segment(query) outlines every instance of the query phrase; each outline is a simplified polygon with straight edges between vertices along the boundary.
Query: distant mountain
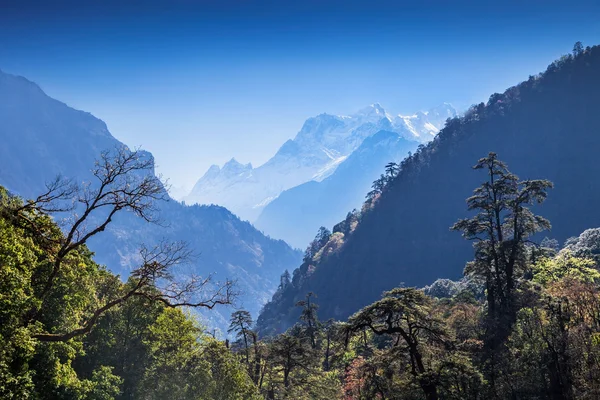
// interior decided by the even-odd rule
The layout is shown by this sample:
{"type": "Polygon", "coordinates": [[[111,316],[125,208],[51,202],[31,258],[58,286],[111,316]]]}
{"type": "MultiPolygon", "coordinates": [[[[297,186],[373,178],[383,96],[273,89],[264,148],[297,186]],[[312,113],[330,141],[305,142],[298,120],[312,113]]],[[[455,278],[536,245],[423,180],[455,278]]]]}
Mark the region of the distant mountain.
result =
{"type": "Polygon", "coordinates": [[[294,271],[292,281],[274,295],[273,300],[266,305],[259,319],[259,326],[263,332],[277,331],[289,326],[298,316],[294,303],[310,292],[315,292],[319,305],[319,317],[323,320],[333,317],[343,319],[364,306],[380,298],[382,292],[402,284],[421,287],[439,278],[459,278],[467,261],[473,258],[472,244],[448,229],[454,222],[469,215],[465,200],[485,178],[483,171],[474,171],[472,167],[478,159],[493,151],[522,179],[549,179],[555,186],[542,206],[537,206],[535,211],[551,221],[553,230],[542,233],[561,242],[587,229],[600,226],[600,165],[598,158],[600,145],[600,46],[595,46],[580,54],[566,56],[551,64],[545,72],[509,89],[502,94],[493,94],[487,103],[473,106],[463,117],[450,120],[433,141],[404,162],[399,174],[372,208],[355,218],[350,228],[343,226],[318,253],[319,257],[303,264],[294,271]]]}
{"type": "Polygon", "coordinates": [[[378,104],[374,104],[348,116],[339,116],[323,114],[308,119],[294,139],[286,141],[275,155],[263,165],[253,169],[251,164],[243,165],[233,159],[220,168],[214,164],[196,184],[189,195],[183,198],[186,203],[211,204],[218,204],[226,207],[245,219],[255,221],[264,207],[276,198],[285,190],[310,181],[321,181],[331,175],[340,164],[368,137],[382,130],[395,132],[408,140],[425,143],[433,138],[448,117],[456,116],[456,112],[449,103],[425,113],[421,112],[414,115],[392,117],[378,104]]]}
{"type": "Polygon", "coordinates": [[[94,164],[94,160],[102,150],[112,148],[122,144],[110,134],[105,123],[89,113],[72,109],[65,104],[49,97],[34,83],[22,77],[10,75],[0,71],[0,138],[2,142],[0,149],[0,182],[10,190],[28,197],[38,194],[43,187],[44,182],[58,173],[87,174],[94,164]]]}
{"type": "MultiPolygon", "coordinates": [[[[166,227],[151,225],[127,213],[118,215],[105,232],[90,241],[90,249],[96,252],[96,260],[115,272],[126,276],[137,260],[138,245],[142,242],[151,245],[162,239],[186,241],[194,251],[201,254],[192,272],[203,275],[214,273],[217,280],[228,278],[237,279],[241,295],[240,304],[256,315],[262,305],[274,291],[282,271],[296,265],[302,256],[284,242],[267,238],[248,223],[242,221],[223,207],[211,206],[185,206],[173,200],[160,204],[160,219],[166,222],[166,227]]],[[[88,179],[95,160],[102,151],[123,145],[109,133],[105,123],[88,113],[76,110],[47,96],[37,85],[24,78],[0,72],[0,183],[11,191],[26,198],[34,197],[43,190],[45,182],[60,174],[80,180],[88,179]]],[[[215,327],[225,328],[231,309],[218,308],[206,315],[215,327]]]]}
{"type": "Polygon", "coordinates": [[[417,149],[419,142],[406,139],[395,132],[387,131],[380,131],[369,137],[341,163],[332,175],[320,182],[311,181],[285,191],[265,207],[254,225],[274,237],[283,239],[295,247],[305,248],[312,239],[320,226],[331,226],[343,219],[348,211],[361,206],[373,181],[378,178],[386,164],[393,161],[399,162],[417,149]]]}

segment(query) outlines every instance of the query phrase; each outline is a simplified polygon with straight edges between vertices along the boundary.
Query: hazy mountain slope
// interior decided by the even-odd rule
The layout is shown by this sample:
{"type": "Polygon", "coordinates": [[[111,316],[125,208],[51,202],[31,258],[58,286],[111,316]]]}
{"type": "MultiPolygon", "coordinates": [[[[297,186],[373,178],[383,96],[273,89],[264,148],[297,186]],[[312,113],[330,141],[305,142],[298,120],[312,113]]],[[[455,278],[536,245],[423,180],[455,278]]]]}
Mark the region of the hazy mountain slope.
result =
{"type": "Polygon", "coordinates": [[[250,164],[242,165],[233,159],[220,168],[214,164],[196,184],[189,195],[183,199],[188,203],[218,204],[226,207],[245,219],[253,221],[258,217],[263,208],[283,191],[312,180],[320,181],[332,174],[340,163],[356,149],[364,139],[381,130],[394,131],[408,139],[426,142],[432,138],[445,120],[444,116],[450,117],[457,114],[450,104],[445,104],[426,113],[421,112],[411,116],[402,116],[392,117],[378,104],[374,104],[348,116],[339,116],[323,114],[308,119],[294,139],[286,141],[275,155],[263,165],[253,168],[250,164]]]}
{"type": "Polygon", "coordinates": [[[12,191],[28,196],[38,193],[43,187],[45,180],[59,173],[75,173],[79,176],[92,168],[95,157],[103,150],[120,144],[108,131],[105,123],[88,113],[73,109],[64,104],[45,95],[37,85],[24,78],[0,72],[0,137],[2,141],[0,148],[0,182],[12,191]]]}
{"type": "Polygon", "coordinates": [[[410,158],[388,192],[362,218],[354,232],[345,238],[341,248],[315,265],[303,265],[295,271],[293,283],[277,294],[261,315],[260,324],[263,329],[281,328],[296,318],[293,302],[312,290],[318,295],[321,319],[332,317],[343,318],[379,297],[382,291],[401,284],[423,286],[440,277],[459,278],[465,264],[472,256],[471,244],[448,229],[456,220],[467,215],[465,200],[485,178],[471,168],[477,159],[494,150],[520,178],[547,178],[556,184],[545,204],[536,211],[552,221],[553,229],[547,235],[562,241],[586,229],[600,225],[600,179],[600,164],[597,160],[600,144],[600,47],[595,47],[574,58],[566,57],[552,64],[545,73],[509,89],[503,94],[492,94],[488,103],[475,106],[462,118],[453,119],[428,146],[410,158]]]}
{"type": "MultiPolygon", "coordinates": [[[[96,260],[112,270],[125,276],[131,267],[135,265],[138,245],[143,242],[150,245],[164,238],[172,240],[185,240],[199,256],[194,272],[200,274],[216,273],[215,279],[233,278],[238,280],[238,287],[242,294],[239,302],[256,314],[262,304],[274,290],[282,270],[298,264],[301,255],[283,242],[267,238],[249,224],[240,220],[224,208],[213,206],[198,206],[188,207],[174,201],[160,204],[160,217],[168,226],[150,225],[128,214],[118,215],[106,231],[90,242],[90,248],[96,252],[96,260]]],[[[0,72],[0,184],[25,197],[30,197],[40,193],[46,182],[60,173],[66,176],[87,179],[95,159],[102,150],[110,149],[122,144],[109,133],[104,123],[90,114],[75,110],[45,95],[37,85],[23,78],[0,72]]],[[[231,310],[222,308],[206,315],[213,319],[216,325],[223,327],[231,310]]]]}
{"type": "Polygon", "coordinates": [[[332,226],[343,218],[349,210],[360,207],[372,183],[382,172],[385,165],[391,161],[399,162],[411,152],[415,151],[419,143],[404,138],[397,133],[388,131],[381,131],[363,140],[362,144],[344,161],[340,165],[332,175],[320,182],[312,181],[284,191],[280,196],[265,207],[254,225],[273,237],[282,238],[297,248],[305,248],[312,239],[320,226],[332,226]]]}

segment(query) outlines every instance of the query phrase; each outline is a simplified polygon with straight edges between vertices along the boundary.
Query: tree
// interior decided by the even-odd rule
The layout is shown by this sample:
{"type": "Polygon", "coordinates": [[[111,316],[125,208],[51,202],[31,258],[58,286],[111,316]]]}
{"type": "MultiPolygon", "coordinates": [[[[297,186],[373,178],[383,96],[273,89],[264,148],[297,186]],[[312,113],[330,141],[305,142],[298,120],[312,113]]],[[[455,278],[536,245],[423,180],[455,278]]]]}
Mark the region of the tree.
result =
{"type": "Polygon", "coordinates": [[[331,236],[331,231],[325,227],[321,226],[319,229],[315,238],[309,245],[306,250],[304,256],[304,262],[310,262],[318,252],[329,240],[331,236]]]}
{"type": "Polygon", "coordinates": [[[438,386],[434,378],[434,374],[424,359],[424,344],[445,346],[451,344],[445,327],[442,321],[433,316],[431,299],[426,296],[422,291],[412,288],[397,288],[390,291],[385,292],[382,299],[364,308],[349,318],[346,330],[349,336],[366,328],[377,335],[390,335],[396,343],[395,347],[406,351],[409,357],[411,373],[420,386],[427,400],[438,400],[438,386]],[[402,342],[405,346],[399,347],[402,342]]]}
{"type": "Polygon", "coordinates": [[[577,41],[574,45],[573,47],[573,51],[572,52],[574,57],[577,57],[584,53],[584,48],[581,41],[577,41]]]}
{"type": "Polygon", "coordinates": [[[286,269],[282,275],[280,277],[280,282],[279,289],[281,290],[285,289],[290,283],[291,281],[291,276],[288,270],[286,269]]]}
{"type": "Polygon", "coordinates": [[[400,171],[400,165],[397,163],[393,162],[389,162],[385,167],[385,172],[388,184],[397,176],[400,171]]]}
{"type": "MultiPolygon", "coordinates": [[[[154,161],[140,152],[121,147],[111,151],[102,152],[92,172],[96,180],[94,184],[77,185],[67,179],[59,177],[47,185],[47,191],[35,199],[24,202],[8,199],[2,202],[2,215],[13,223],[29,232],[43,251],[49,265],[37,271],[32,282],[36,300],[22,318],[26,326],[49,320],[46,315],[52,303],[61,299],[54,295],[56,283],[67,264],[71,264],[81,254],[87,252],[86,244],[88,240],[104,231],[118,212],[129,211],[148,222],[159,223],[156,202],[168,198],[163,185],[154,174],[154,161]],[[65,221],[62,232],[47,218],[48,213],[66,214],[72,213],[65,221]]],[[[189,261],[192,254],[182,242],[172,243],[162,242],[152,247],[142,247],[140,251],[141,265],[130,274],[135,284],[125,287],[106,296],[103,302],[85,314],[79,325],[63,331],[36,330],[32,337],[42,342],[64,342],[76,337],[89,333],[102,314],[133,297],[143,297],[160,302],[170,307],[199,307],[212,308],[218,304],[230,304],[234,296],[232,282],[228,281],[214,288],[210,277],[191,276],[187,281],[177,280],[171,273],[172,267],[189,261]]]]}
{"type": "Polygon", "coordinates": [[[386,176],[382,174],[379,178],[375,180],[371,186],[372,190],[367,193],[366,199],[366,203],[371,203],[377,199],[383,192],[386,186],[387,182],[387,178],[386,176]]]}
{"type": "Polygon", "coordinates": [[[249,355],[249,345],[248,341],[249,337],[252,333],[250,332],[253,321],[251,316],[249,312],[245,310],[239,310],[234,312],[231,316],[229,328],[227,332],[231,333],[235,332],[237,338],[243,340],[244,345],[245,357],[247,366],[250,364],[249,355]]]}
{"type": "Polygon", "coordinates": [[[574,256],[572,252],[567,249],[563,249],[553,258],[544,257],[534,265],[533,270],[534,274],[533,281],[546,285],[550,283],[559,281],[563,278],[567,277],[575,280],[592,282],[600,280],[600,272],[594,268],[596,262],[592,259],[574,256]]]}
{"type": "Polygon", "coordinates": [[[286,389],[291,385],[290,377],[292,372],[299,368],[309,371],[310,363],[310,350],[305,346],[303,342],[298,336],[289,332],[278,336],[272,343],[270,351],[273,364],[280,368],[283,375],[283,384],[286,389]]]}
{"type": "Polygon", "coordinates": [[[531,235],[551,227],[549,221],[531,212],[528,206],[541,203],[546,199],[547,190],[553,186],[548,180],[528,180],[520,181],[494,153],[490,153],[487,157],[480,159],[473,168],[477,170],[485,170],[489,179],[474,191],[474,195],[467,199],[468,209],[478,211],[474,217],[459,220],[451,229],[460,231],[466,239],[474,241],[475,259],[466,266],[465,275],[484,280],[486,287],[487,311],[489,316],[488,331],[488,343],[493,349],[508,334],[516,315],[514,296],[515,283],[518,276],[524,272],[527,266],[527,258],[526,244],[531,235]]]}
{"type": "Polygon", "coordinates": [[[223,343],[213,339],[205,338],[200,348],[202,354],[202,358],[208,364],[212,381],[211,390],[198,397],[198,399],[225,400],[239,399],[250,400],[261,400],[262,398],[259,394],[257,388],[253,383],[246,371],[233,354],[227,349],[223,343]]]}
{"type": "Polygon", "coordinates": [[[201,333],[202,329],[186,318],[184,314],[178,310],[167,307],[150,328],[151,334],[145,342],[150,351],[150,363],[147,367],[141,384],[143,388],[143,399],[164,399],[189,400],[202,398],[201,394],[210,393],[213,384],[209,371],[210,366],[201,356],[199,344],[202,339],[201,333]]]}
{"type": "Polygon", "coordinates": [[[306,330],[309,336],[311,342],[311,346],[314,350],[316,347],[316,332],[318,328],[319,324],[317,313],[318,305],[313,302],[311,302],[311,298],[317,296],[312,292],[310,292],[305,295],[305,300],[301,300],[296,303],[296,307],[302,307],[302,311],[300,316],[300,320],[306,325],[306,330]]]}

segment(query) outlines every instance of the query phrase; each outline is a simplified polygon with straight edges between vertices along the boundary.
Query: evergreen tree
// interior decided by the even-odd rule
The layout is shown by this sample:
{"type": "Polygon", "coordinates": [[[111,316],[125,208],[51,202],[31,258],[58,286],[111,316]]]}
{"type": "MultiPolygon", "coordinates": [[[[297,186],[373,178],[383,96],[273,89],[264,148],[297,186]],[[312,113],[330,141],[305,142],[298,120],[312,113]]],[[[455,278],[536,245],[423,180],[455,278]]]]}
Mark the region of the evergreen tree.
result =
{"type": "Polygon", "coordinates": [[[250,332],[253,321],[251,316],[249,312],[245,310],[239,310],[232,313],[229,327],[227,333],[235,333],[237,338],[243,341],[244,347],[246,365],[250,365],[249,354],[249,339],[252,333],[250,332]]]}
{"type": "Polygon", "coordinates": [[[314,303],[314,301],[311,302],[311,298],[317,297],[311,291],[305,296],[305,300],[301,300],[296,303],[296,307],[302,307],[302,311],[300,316],[300,320],[306,325],[306,331],[309,336],[312,348],[316,348],[316,334],[319,324],[317,313],[318,305],[314,303]]]}
{"type": "MultiPolygon", "coordinates": [[[[504,339],[508,336],[516,317],[515,287],[517,279],[525,272],[528,266],[526,243],[531,235],[550,228],[550,222],[528,209],[530,205],[542,203],[547,198],[547,190],[553,186],[548,180],[519,180],[517,176],[511,173],[505,163],[499,160],[495,153],[490,153],[487,157],[480,159],[473,169],[486,171],[487,179],[482,185],[474,190],[474,195],[467,199],[468,209],[478,212],[473,217],[459,220],[451,229],[461,232],[466,239],[474,241],[475,259],[466,266],[465,274],[481,280],[485,283],[487,305],[486,342],[492,358],[504,339]]],[[[495,373],[491,370],[489,378],[493,381],[495,373]]]]}

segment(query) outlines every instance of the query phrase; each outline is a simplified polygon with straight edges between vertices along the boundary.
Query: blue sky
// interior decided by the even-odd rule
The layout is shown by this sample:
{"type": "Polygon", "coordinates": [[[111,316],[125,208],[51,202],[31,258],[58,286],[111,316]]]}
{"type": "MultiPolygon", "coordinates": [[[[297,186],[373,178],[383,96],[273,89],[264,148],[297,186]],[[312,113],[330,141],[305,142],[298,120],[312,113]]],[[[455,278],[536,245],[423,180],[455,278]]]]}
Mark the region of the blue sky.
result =
{"type": "Polygon", "coordinates": [[[155,1],[0,1],[0,70],[25,76],[39,84],[49,95],[103,119],[117,138],[130,145],[140,145],[155,154],[161,172],[176,186],[191,186],[212,163],[222,164],[232,157],[256,166],[267,160],[285,140],[295,135],[306,118],[323,112],[346,114],[378,101],[391,113],[410,113],[448,101],[462,109],[543,70],[554,59],[570,51],[574,42],[581,39],[586,46],[600,43],[600,2],[539,0],[510,1],[397,1],[232,0],[159,2],[155,1]]]}

